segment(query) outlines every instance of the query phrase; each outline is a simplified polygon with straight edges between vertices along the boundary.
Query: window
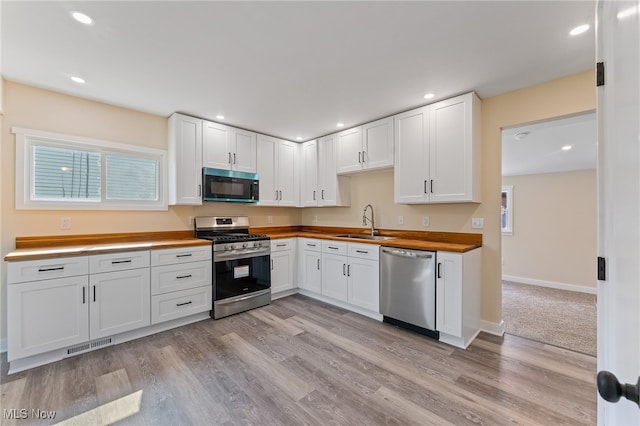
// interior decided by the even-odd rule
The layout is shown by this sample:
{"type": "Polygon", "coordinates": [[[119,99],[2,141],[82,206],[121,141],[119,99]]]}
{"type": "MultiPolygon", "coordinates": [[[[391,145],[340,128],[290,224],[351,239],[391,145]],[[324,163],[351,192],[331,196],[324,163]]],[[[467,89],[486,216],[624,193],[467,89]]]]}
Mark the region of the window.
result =
{"type": "Polygon", "coordinates": [[[513,231],[513,186],[503,186],[501,196],[501,227],[503,235],[512,235],[513,231]]]}
{"type": "Polygon", "coordinates": [[[165,174],[166,151],[142,147],[23,129],[11,129],[16,135],[16,208],[21,209],[88,209],[167,210],[165,174]]]}

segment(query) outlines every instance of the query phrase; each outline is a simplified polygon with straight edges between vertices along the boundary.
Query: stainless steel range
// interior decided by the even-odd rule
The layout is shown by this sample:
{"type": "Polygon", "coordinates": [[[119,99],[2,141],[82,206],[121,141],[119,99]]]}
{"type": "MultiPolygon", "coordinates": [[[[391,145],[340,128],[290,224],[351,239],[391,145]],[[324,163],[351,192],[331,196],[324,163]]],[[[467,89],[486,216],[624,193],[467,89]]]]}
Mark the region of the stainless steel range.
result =
{"type": "Polygon", "coordinates": [[[250,234],[248,217],[196,217],[194,221],[195,225],[195,238],[212,240],[213,260],[213,297],[214,303],[212,316],[216,319],[257,307],[269,304],[271,299],[270,239],[266,234],[250,234]]]}

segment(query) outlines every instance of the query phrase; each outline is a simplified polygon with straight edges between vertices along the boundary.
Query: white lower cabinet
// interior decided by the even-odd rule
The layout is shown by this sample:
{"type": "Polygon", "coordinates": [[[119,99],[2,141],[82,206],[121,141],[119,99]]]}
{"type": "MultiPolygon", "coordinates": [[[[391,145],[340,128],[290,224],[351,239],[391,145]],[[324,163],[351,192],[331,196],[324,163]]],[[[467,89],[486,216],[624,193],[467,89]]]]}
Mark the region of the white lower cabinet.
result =
{"type": "Polygon", "coordinates": [[[321,268],[322,278],[321,295],[376,313],[379,313],[379,245],[348,243],[329,241],[324,241],[322,245],[321,268]]]}
{"type": "Polygon", "coordinates": [[[322,289],[321,253],[322,241],[316,239],[298,238],[298,261],[299,267],[298,288],[320,294],[322,289]]]}
{"type": "MultiPolygon", "coordinates": [[[[89,340],[89,303],[87,291],[88,275],[84,275],[20,283],[9,282],[7,289],[8,329],[8,361],[22,358],[78,344],[89,340]]],[[[22,262],[9,263],[9,271],[13,267],[19,267],[18,263],[22,262]]]]}
{"type": "Polygon", "coordinates": [[[295,248],[296,244],[296,240],[291,237],[286,239],[271,240],[271,287],[272,297],[275,296],[277,298],[280,293],[295,289],[296,285],[294,278],[295,277],[296,253],[295,248]]]}
{"type": "Polygon", "coordinates": [[[109,336],[143,327],[150,325],[150,280],[149,267],[136,269],[95,274],[90,275],[90,315],[89,319],[90,329],[90,338],[94,339],[109,336]]]}
{"type": "Polygon", "coordinates": [[[436,327],[440,334],[440,340],[458,347],[466,348],[480,331],[480,298],[481,248],[464,253],[455,253],[438,251],[436,255],[437,264],[436,271],[436,327]]]}
{"type": "Polygon", "coordinates": [[[199,313],[211,311],[212,307],[212,249],[210,245],[203,246],[153,250],[151,258],[151,323],[154,324],[185,317],[199,313]]]}

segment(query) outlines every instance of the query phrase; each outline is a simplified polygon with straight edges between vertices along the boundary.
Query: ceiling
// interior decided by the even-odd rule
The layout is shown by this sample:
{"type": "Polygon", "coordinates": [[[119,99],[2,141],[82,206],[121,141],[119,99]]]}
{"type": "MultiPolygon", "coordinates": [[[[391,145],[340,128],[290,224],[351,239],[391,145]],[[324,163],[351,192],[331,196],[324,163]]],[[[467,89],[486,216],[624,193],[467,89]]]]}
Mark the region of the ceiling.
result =
{"type": "Polygon", "coordinates": [[[595,58],[594,25],[595,5],[594,1],[570,1],[278,2],[195,2],[5,1],[1,1],[2,75],[10,80],[164,116],[176,111],[217,121],[216,115],[225,115],[225,123],[291,140],[308,140],[337,131],[336,123],[343,122],[346,128],[472,90],[484,98],[591,69],[595,58]],[[94,18],[93,25],[83,25],[71,19],[70,11],[80,11],[94,18]],[[592,28],[580,36],[570,37],[568,31],[585,22],[592,28]],[[87,82],[82,85],[71,81],[70,76],[80,76],[87,82]],[[429,91],[437,96],[427,102],[422,96],[429,91]]]}
{"type": "Polygon", "coordinates": [[[502,130],[502,176],[508,176],[569,171],[596,168],[597,154],[597,140],[596,117],[595,112],[587,114],[550,120],[543,122],[502,130]]]}

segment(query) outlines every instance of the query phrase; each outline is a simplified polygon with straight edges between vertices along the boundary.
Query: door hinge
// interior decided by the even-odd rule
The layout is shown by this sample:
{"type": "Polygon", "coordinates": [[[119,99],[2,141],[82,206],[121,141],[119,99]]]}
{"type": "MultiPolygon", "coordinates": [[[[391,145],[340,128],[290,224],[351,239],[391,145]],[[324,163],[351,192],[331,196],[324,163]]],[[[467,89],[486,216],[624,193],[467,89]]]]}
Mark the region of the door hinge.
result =
{"type": "Polygon", "coordinates": [[[604,63],[599,61],[596,65],[596,85],[597,87],[605,85],[605,74],[604,63]]]}
{"type": "Polygon", "coordinates": [[[604,257],[598,257],[597,260],[597,280],[602,281],[606,281],[606,261],[604,257]]]}

